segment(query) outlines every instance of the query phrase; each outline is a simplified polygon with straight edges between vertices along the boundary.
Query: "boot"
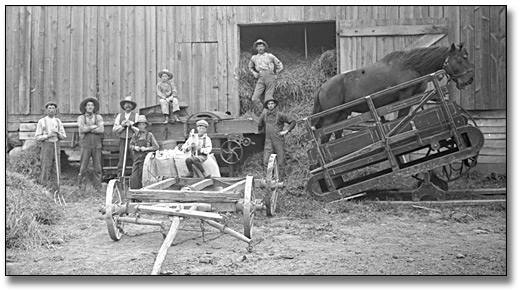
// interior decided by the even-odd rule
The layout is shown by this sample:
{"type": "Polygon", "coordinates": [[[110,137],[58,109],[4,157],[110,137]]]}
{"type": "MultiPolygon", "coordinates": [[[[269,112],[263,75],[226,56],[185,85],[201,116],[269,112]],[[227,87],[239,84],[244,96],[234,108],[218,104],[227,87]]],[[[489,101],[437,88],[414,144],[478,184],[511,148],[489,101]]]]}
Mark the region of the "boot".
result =
{"type": "Polygon", "coordinates": [[[169,120],[168,116],[165,116],[165,122],[164,120],[163,124],[168,124],[169,120]]]}
{"type": "Polygon", "coordinates": [[[179,119],[179,115],[176,111],[176,113],[174,113],[174,121],[177,122],[181,123],[182,122],[180,118],[179,119]]]}

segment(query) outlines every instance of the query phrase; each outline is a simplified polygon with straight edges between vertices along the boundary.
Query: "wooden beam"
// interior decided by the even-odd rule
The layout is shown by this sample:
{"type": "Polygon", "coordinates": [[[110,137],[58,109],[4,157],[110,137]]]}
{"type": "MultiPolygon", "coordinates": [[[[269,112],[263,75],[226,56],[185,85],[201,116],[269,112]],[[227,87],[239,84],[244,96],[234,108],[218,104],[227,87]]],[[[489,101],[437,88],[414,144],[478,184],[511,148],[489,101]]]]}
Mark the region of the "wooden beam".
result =
{"type": "Polygon", "coordinates": [[[436,34],[446,34],[447,30],[447,25],[396,25],[394,26],[389,26],[385,27],[381,26],[361,27],[345,27],[340,29],[339,36],[343,37],[352,36],[372,36],[395,35],[413,35],[436,34]]]}
{"type": "MultiPolygon", "coordinates": [[[[194,210],[177,209],[165,207],[138,205],[136,208],[136,212],[143,212],[159,214],[170,215],[189,218],[204,219],[218,220],[222,220],[223,216],[217,213],[210,212],[206,212],[194,210]]],[[[193,209],[193,207],[190,208],[193,209]]]]}
{"type": "Polygon", "coordinates": [[[155,261],[151,275],[157,275],[160,273],[161,267],[164,261],[168,251],[176,235],[179,228],[180,221],[180,217],[174,217],[172,221],[172,223],[168,233],[164,241],[161,246],[155,261]]]}
{"type": "Polygon", "coordinates": [[[192,202],[205,202],[209,203],[214,202],[235,202],[239,200],[239,194],[230,192],[226,193],[218,193],[215,191],[200,191],[196,192],[190,191],[164,190],[146,189],[134,190],[132,189],[128,191],[131,192],[131,198],[142,200],[153,200],[157,199],[162,200],[171,200],[183,202],[183,201],[192,202]]]}
{"type": "Polygon", "coordinates": [[[165,189],[177,183],[179,179],[175,178],[168,178],[170,179],[163,180],[147,186],[142,189],[165,189]]]}

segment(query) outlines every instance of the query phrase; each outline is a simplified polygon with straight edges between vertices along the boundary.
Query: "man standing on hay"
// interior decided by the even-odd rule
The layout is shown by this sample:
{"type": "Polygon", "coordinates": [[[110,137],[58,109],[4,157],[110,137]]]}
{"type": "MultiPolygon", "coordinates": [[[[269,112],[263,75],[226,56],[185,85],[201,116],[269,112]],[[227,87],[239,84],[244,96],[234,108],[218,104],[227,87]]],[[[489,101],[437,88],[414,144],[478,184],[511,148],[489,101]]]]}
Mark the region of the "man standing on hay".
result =
{"type": "Polygon", "coordinates": [[[173,78],[173,74],[166,69],[164,69],[157,74],[161,79],[161,81],[157,83],[157,96],[160,102],[162,112],[165,118],[164,124],[167,124],[169,121],[169,111],[171,104],[175,122],[181,122],[181,119],[179,117],[179,113],[180,109],[177,94],[176,86],[169,81],[173,78]]]}
{"type": "Polygon", "coordinates": [[[133,160],[132,173],[130,179],[130,189],[138,189],[142,188],[142,179],[143,167],[145,159],[148,153],[159,149],[159,146],[153,134],[146,129],[151,125],[147,120],[145,115],[139,115],[138,119],[135,124],[138,127],[139,131],[133,134],[130,144],[130,148],[133,153],[133,160]]]}
{"type": "Polygon", "coordinates": [[[252,102],[256,105],[260,112],[263,110],[263,105],[261,101],[261,95],[265,92],[265,100],[273,99],[273,95],[276,85],[276,77],[283,69],[283,65],[281,61],[271,53],[266,52],[268,45],[264,40],[258,39],[253,45],[253,49],[257,51],[257,55],[253,55],[248,65],[250,71],[254,77],[258,80],[256,84],[252,98],[252,102]]]}
{"type": "Polygon", "coordinates": [[[57,180],[57,176],[55,163],[57,163],[60,170],[60,147],[59,140],[62,140],[66,138],[65,130],[61,121],[56,116],[58,107],[56,103],[52,101],[45,103],[46,116],[40,119],[38,122],[35,134],[36,140],[40,142],[41,148],[40,156],[41,166],[41,173],[38,182],[42,185],[53,188],[53,190],[58,187],[57,180]],[[55,161],[55,156],[58,159],[55,161]]]}
{"type": "Polygon", "coordinates": [[[79,183],[80,190],[85,190],[86,185],[87,171],[89,163],[92,157],[93,167],[93,178],[92,182],[95,190],[101,190],[102,162],[102,141],[104,133],[104,124],[102,116],[96,113],[99,111],[99,103],[96,97],[88,97],[81,101],[79,108],[82,114],[78,117],[77,122],[79,128],[79,132],[81,152],[80,162],[79,183]]]}
{"type": "Polygon", "coordinates": [[[132,111],[137,107],[137,103],[133,101],[131,96],[127,96],[122,100],[120,102],[120,106],[124,111],[124,113],[118,113],[115,119],[112,131],[119,136],[119,152],[118,173],[117,177],[121,177],[125,170],[123,167],[125,156],[130,157],[131,152],[129,149],[130,141],[134,132],[138,132],[140,130],[136,127],[132,125],[138,120],[138,114],[132,111]]]}
{"type": "Polygon", "coordinates": [[[285,140],[285,135],[292,131],[296,124],[296,120],[291,120],[288,115],[281,112],[277,109],[279,102],[275,99],[267,99],[264,104],[264,106],[267,110],[263,111],[258,122],[258,130],[265,133],[264,158],[263,156],[264,165],[267,165],[271,154],[275,152],[277,155],[277,160],[279,168],[279,175],[282,180],[285,176],[284,167],[285,169],[285,150],[284,146],[285,140]],[[284,123],[288,124],[287,130],[284,130],[284,123]]]}

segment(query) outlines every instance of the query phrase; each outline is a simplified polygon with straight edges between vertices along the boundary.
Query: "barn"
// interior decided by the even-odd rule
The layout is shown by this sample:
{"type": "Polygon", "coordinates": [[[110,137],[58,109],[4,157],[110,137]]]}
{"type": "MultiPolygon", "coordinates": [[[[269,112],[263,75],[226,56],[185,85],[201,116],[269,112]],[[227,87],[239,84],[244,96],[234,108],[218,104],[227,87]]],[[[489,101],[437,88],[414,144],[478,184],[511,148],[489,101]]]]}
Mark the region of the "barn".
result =
{"type": "Polygon", "coordinates": [[[471,112],[486,137],[486,142],[478,162],[498,172],[506,172],[507,75],[506,64],[506,6],[50,6],[6,6],[6,132],[19,135],[21,139],[30,138],[23,125],[37,122],[43,113],[43,105],[51,99],[60,103],[60,118],[65,122],[74,122],[79,114],[79,102],[88,95],[98,97],[104,119],[110,121],[119,110],[119,100],[130,94],[141,108],[157,104],[155,93],[158,71],[165,68],[174,73],[174,78],[180,97],[191,113],[203,111],[227,111],[237,117],[240,112],[237,75],[241,50],[249,47],[258,37],[270,42],[301,48],[305,54],[312,50],[335,48],[337,52],[338,73],[357,68],[376,61],[389,52],[410,48],[465,42],[475,69],[475,82],[459,92],[452,84],[449,97],[471,112]]]}

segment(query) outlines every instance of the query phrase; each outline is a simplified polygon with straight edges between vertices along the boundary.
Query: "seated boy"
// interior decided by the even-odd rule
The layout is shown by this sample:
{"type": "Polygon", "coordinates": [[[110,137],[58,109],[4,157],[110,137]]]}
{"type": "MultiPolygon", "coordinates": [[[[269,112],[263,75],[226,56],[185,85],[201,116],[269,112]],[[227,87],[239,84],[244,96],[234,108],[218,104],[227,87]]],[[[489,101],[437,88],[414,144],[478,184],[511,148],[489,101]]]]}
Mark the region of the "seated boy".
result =
{"type": "Polygon", "coordinates": [[[204,169],[202,163],[206,161],[208,154],[211,154],[212,146],[211,139],[206,135],[208,124],[205,120],[200,120],[196,122],[197,130],[197,135],[193,133],[181,147],[181,150],[191,153],[191,156],[184,161],[189,171],[189,178],[194,176],[192,165],[196,166],[206,178],[210,177],[210,174],[204,175],[204,169]]]}
{"type": "Polygon", "coordinates": [[[130,148],[133,152],[133,162],[132,171],[130,179],[130,189],[138,189],[142,188],[142,180],[143,166],[146,156],[149,152],[158,150],[159,146],[153,134],[147,130],[149,123],[144,115],[139,115],[137,121],[133,124],[138,127],[139,131],[133,134],[130,144],[130,148]]]}

